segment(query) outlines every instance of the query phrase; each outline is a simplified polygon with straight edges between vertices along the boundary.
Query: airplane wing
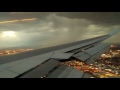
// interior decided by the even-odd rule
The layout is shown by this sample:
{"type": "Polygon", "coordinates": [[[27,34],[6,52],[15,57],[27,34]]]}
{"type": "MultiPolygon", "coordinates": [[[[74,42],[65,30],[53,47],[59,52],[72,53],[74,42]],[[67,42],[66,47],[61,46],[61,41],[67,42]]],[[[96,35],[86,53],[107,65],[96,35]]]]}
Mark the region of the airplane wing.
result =
{"type": "Polygon", "coordinates": [[[64,65],[60,65],[60,63],[66,60],[66,61],[72,59],[76,59],[86,63],[87,64],[91,64],[97,60],[101,54],[102,54],[110,48],[110,45],[102,42],[103,41],[118,33],[120,30],[116,30],[106,35],[101,36],[94,38],[89,39],[71,43],[57,46],[40,49],[34,50],[16,54],[14,55],[0,56],[0,78],[44,78],[42,77],[51,78],[83,78],[90,77],[90,74],[86,73],[83,72],[78,70],[73,67],[64,65]]]}

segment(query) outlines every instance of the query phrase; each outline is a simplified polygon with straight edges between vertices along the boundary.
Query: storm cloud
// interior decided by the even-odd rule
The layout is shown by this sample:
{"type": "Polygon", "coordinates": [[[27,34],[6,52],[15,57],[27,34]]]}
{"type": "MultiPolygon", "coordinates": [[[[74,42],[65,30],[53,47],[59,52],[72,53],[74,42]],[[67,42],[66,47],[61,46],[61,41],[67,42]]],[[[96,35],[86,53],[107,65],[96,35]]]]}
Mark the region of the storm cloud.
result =
{"type": "Polygon", "coordinates": [[[61,13],[57,13],[57,15],[66,17],[74,19],[77,18],[75,19],[80,19],[81,18],[86,19],[94,23],[94,24],[103,25],[111,25],[109,26],[114,25],[119,25],[120,23],[120,12],[74,12],[76,13],[72,12],[66,13],[67,12],[63,12],[61,13]]]}
{"type": "MultiPolygon", "coordinates": [[[[67,43],[73,42],[86,39],[95,37],[106,34],[113,30],[118,29],[120,29],[119,23],[120,13],[114,12],[7,12],[5,13],[1,12],[0,15],[0,22],[4,21],[13,20],[18,20],[30,18],[37,18],[37,20],[25,22],[18,22],[12,23],[0,24],[0,45],[2,48],[5,47],[27,46],[33,46],[37,45],[41,47],[38,48],[53,46],[62,44],[67,43]],[[8,31],[14,31],[16,36],[17,37],[2,37],[2,33],[8,31]]],[[[117,39],[119,35],[116,35],[115,37],[109,40],[111,42],[116,40],[116,37],[117,39]]],[[[120,41],[115,41],[120,43],[120,41]]]]}

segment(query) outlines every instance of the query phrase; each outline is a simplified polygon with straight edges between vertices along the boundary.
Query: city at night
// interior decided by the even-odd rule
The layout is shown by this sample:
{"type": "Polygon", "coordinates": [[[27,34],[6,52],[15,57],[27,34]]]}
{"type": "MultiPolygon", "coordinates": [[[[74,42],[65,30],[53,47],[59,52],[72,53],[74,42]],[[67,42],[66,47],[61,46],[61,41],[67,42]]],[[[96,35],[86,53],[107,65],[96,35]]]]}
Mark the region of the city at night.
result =
{"type": "Polygon", "coordinates": [[[120,78],[120,46],[112,45],[111,44],[110,50],[106,51],[106,53],[102,54],[98,59],[97,61],[92,64],[88,65],[85,63],[81,61],[76,60],[78,59],[64,62],[61,63],[61,65],[66,65],[71,66],[81,71],[88,73],[92,75],[90,78],[110,78],[108,77],[113,78],[120,78]]]}
{"type": "Polygon", "coordinates": [[[120,13],[118,12],[0,12],[0,78],[120,78],[120,38],[119,40],[120,32],[120,13]]]}

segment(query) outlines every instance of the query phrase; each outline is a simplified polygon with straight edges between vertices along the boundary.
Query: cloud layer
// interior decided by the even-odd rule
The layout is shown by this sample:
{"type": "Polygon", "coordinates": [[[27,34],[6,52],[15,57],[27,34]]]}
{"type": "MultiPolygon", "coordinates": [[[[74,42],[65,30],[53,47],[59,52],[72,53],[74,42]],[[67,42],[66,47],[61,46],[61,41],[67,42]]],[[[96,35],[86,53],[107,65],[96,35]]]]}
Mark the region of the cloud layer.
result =
{"type": "MultiPolygon", "coordinates": [[[[119,23],[120,13],[116,13],[110,12],[112,13],[92,12],[86,12],[88,13],[82,12],[72,12],[68,13],[62,12],[40,12],[33,13],[35,12],[12,12],[2,13],[1,11],[0,16],[0,22],[2,22],[12,20],[21,20],[27,18],[37,18],[37,20],[35,20],[28,22],[18,22],[12,23],[0,24],[0,47],[7,47],[26,46],[32,46],[37,45],[41,47],[46,47],[53,46],[61,44],[66,43],[77,41],[90,38],[95,37],[106,34],[111,31],[120,28],[119,23]],[[3,32],[7,32],[8,31],[14,31],[16,35],[16,37],[6,38],[1,37],[3,32]]],[[[118,35],[109,40],[110,42],[115,41],[118,36],[118,35]]],[[[117,42],[120,42],[118,39],[117,42]]]]}

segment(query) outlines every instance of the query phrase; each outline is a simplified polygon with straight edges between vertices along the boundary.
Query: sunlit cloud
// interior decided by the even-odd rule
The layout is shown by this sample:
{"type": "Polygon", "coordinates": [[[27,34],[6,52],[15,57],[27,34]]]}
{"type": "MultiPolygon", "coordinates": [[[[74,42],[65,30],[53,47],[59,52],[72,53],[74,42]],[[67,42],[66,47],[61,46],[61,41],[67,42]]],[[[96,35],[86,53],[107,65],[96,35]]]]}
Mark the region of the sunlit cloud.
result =
{"type": "Polygon", "coordinates": [[[29,19],[23,19],[19,21],[28,21],[37,20],[37,18],[31,18],[29,19]]]}
{"type": "MultiPolygon", "coordinates": [[[[64,44],[68,43],[82,40],[95,37],[106,34],[111,31],[115,29],[120,28],[120,26],[118,25],[105,26],[105,25],[94,23],[89,19],[83,18],[70,18],[69,16],[72,15],[68,13],[68,17],[53,14],[44,13],[22,12],[13,12],[11,13],[15,15],[10,15],[10,12],[9,15],[8,14],[7,18],[3,18],[0,16],[1,17],[0,26],[0,47],[7,47],[26,46],[30,46],[39,45],[34,47],[36,47],[40,48],[44,47],[48,47],[57,45],[64,44]],[[8,31],[13,31],[16,33],[10,32],[8,33],[8,31]],[[32,22],[33,23],[30,23],[28,22],[32,22]],[[38,21],[35,21],[36,20],[38,21]]],[[[111,42],[113,41],[120,42],[118,39],[112,39],[111,42]]],[[[77,14],[78,13],[74,13],[72,14],[77,14]]],[[[5,17],[4,14],[3,17],[5,17]]],[[[120,35],[116,36],[119,37],[119,36],[120,35]]],[[[96,22],[98,21],[97,19],[96,22]]]]}
{"type": "Polygon", "coordinates": [[[29,19],[16,20],[13,20],[0,22],[0,24],[12,23],[16,22],[20,22],[31,21],[37,20],[37,18],[31,18],[29,19]]]}
{"type": "Polygon", "coordinates": [[[16,36],[14,31],[4,31],[6,32],[2,32],[0,36],[3,37],[15,37],[16,36]]]}
{"type": "Polygon", "coordinates": [[[20,14],[21,13],[22,14],[27,12],[12,12],[9,14],[20,14]]]}

